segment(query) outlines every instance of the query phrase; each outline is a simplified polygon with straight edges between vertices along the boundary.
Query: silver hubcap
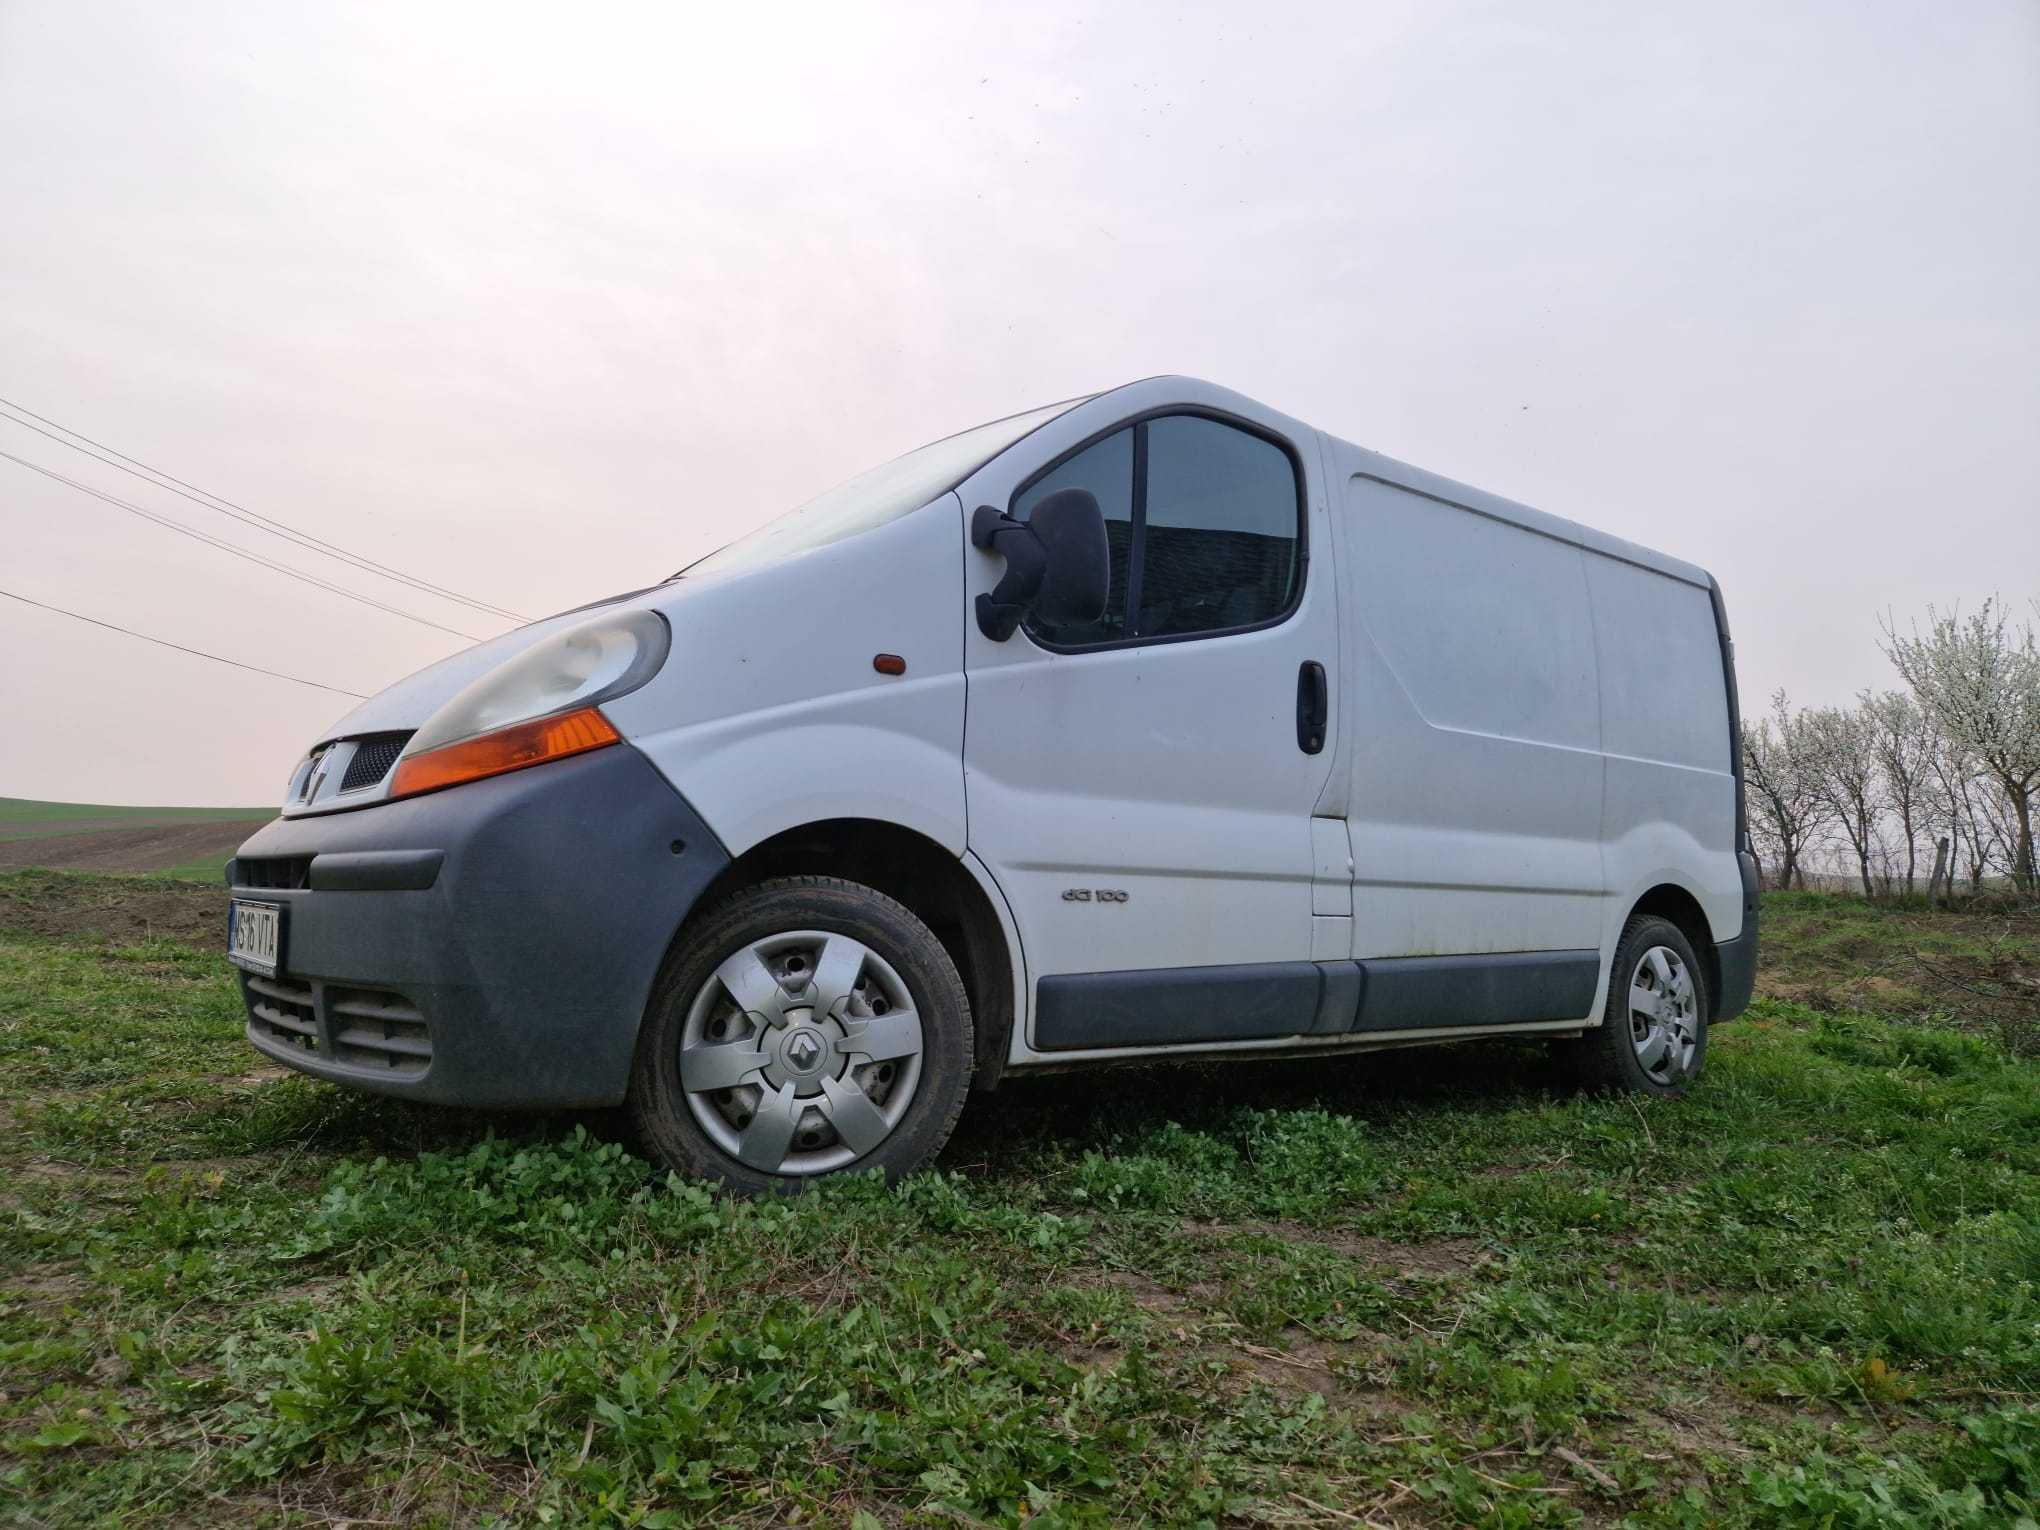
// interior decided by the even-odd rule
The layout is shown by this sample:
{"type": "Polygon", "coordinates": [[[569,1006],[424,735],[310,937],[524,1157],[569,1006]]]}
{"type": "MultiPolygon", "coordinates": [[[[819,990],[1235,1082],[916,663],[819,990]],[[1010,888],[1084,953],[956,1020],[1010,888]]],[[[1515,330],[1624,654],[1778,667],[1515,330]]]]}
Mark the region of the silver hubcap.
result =
{"type": "Polygon", "coordinates": [[[1630,1033],[1637,1057],[1646,1074],[1656,1082],[1669,1087],[1686,1077],[1692,1067],[1699,1040],[1698,995],[1691,973],[1677,952],[1666,946],[1653,946],[1642,955],[1633,972],[1629,992],[1630,1033]]]}
{"type": "Polygon", "coordinates": [[[678,1057],[682,1090],[692,1117],[722,1150],[754,1170],[791,1176],[815,1175],[844,1167],[876,1149],[903,1120],[919,1083],[923,1050],[922,1024],[904,982],[885,960],[850,936],[820,931],[790,931],[753,942],[728,956],[690,1002],[678,1057]]]}

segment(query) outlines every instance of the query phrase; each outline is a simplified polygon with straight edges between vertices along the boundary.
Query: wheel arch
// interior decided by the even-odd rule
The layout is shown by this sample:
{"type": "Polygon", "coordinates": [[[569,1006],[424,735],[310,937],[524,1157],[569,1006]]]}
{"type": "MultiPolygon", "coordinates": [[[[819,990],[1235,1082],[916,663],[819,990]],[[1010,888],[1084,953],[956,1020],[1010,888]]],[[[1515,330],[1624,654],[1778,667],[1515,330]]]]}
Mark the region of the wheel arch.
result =
{"type": "Polygon", "coordinates": [[[1634,903],[1624,921],[1624,927],[1638,916],[1654,916],[1666,919],[1683,933],[1701,962],[1706,985],[1709,1012],[1719,1004],[1722,991],[1719,949],[1702,905],[1691,891],[1675,883],[1661,882],[1645,891],[1634,903]]]}
{"type": "Polygon", "coordinates": [[[964,861],[937,841],[913,829],[881,820],[836,817],[787,828],[757,843],[732,860],[707,887],[672,940],[675,946],[703,914],[757,883],[788,875],[832,876],[866,885],[898,901],[930,928],[955,963],[971,1004],[975,1036],[973,1087],[986,1090],[996,1084],[1005,1064],[1015,1019],[1015,954],[992,897],[964,861]]]}

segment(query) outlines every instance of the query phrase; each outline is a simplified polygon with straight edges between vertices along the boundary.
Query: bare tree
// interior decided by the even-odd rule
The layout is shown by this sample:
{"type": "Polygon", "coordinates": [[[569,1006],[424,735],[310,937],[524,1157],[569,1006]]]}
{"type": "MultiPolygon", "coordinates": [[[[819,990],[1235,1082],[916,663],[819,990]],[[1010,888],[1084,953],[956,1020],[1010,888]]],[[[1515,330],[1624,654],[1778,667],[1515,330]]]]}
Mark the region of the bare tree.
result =
{"type": "Polygon", "coordinates": [[[1827,708],[1806,710],[1793,723],[1802,729],[1805,768],[1813,792],[1825,807],[1828,818],[1839,827],[1853,855],[1865,898],[1875,897],[1871,871],[1872,857],[1879,851],[1878,834],[1882,790],[1875,739],[1876,727],[1866,708],[1827,708]]]}
{"type": "Polygon", "coordinates": [[[1866,691],[1861,694],[1860,707],[1868,720],[1883,791],[1884,807],[1896,817],[1903,844],[1903,883],[1906,893],[1914,891],[1920,833],[1930,812],[1928,804],[1936,738],[1932,721],[1907,692],[1889,691],[1874,695],[1866,691]]]}
{"type": "Polygon", "coordinates": [[[1887,654],[1920,703],[1952,741],[1971,751],[2003,790],[2012,815],[2014,880],[2030,891],[2035,885],[2032,801],[2040,776],[2040,653],[2031,624],[2013,630],[2000,604],[1993,599],[1965,621],[1956,613],[1943,618],[1930,605],[1925,636],[1915,623],[1909,635],[1901,634],[1888,618],[1883,624],[1887,654]]]}
{"type": "Polygon", "coordinates": [[[1965,868],[1972,892],[1979,888],[1990,857],[1990,832],[1979,801],[1984,784],[1973,756],[1953,742],[1937,734],[1930,769],[1929,811],[1937,832],[1946,834],[1952,844],[1947,880],[1951,894],[1958,865],[1965,868]]]}
{"type": "Polygon", "coordinates": [[[1754,727],[1745,722],[1742,732],[1746,787],[1757,817],[1753,827],[1778,867],[1777,887],[1804,886],[1803,856],[1822,829],[1830,812],[1809,763],[1817,751],[1804,712],[1794,715],[1782,688],[1773,695],[1770,716],[1759,718],[1754,727]]]}
{"type": "Polygon", "coordinates": [[[1984,847],[1985,865],[2001,864],[2011,872],[2014,882],[2022,886],[2028,885],[2020,878],[2018,847],[2022,830],[2017,811],[2018,803],[1993,775],[1986,774],[1976,781],[1980,825],[1984,847]]]}

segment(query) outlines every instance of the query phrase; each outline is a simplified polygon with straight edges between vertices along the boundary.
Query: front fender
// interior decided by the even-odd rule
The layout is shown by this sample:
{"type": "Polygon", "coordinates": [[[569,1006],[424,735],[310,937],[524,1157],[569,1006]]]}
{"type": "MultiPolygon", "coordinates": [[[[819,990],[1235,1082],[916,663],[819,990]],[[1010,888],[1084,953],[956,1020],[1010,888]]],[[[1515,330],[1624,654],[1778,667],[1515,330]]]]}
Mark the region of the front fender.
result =
{"type": "Polygon", "coordinates": [[[966,842],[960,747],[946,737],[963,707],[961,674],[881,690],[865,690],[708,723],[637,741],[709,823],[734,857],[787,829],[830,819],[873,819],[909,828],[961,856],[966,842]]]}

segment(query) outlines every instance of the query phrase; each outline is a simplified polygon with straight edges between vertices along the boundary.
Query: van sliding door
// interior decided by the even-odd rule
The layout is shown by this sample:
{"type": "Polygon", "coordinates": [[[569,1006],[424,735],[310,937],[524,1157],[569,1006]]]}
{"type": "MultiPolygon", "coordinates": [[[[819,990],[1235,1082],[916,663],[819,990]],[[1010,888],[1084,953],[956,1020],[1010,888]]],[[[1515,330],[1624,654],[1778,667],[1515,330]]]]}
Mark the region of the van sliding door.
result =
{"type": "Polygon", "coordinates": [[[1348,816],[1355,863],[1354,953],[1366,965],[1370,991],[1400,970],[1368,958],[1437,958],[1436,969],[1407,968],[1465,1023],[1584,1016],[1595,988],[1606,899],[1601,834],[1604,765],[1595,633],[1580,547],[1373,476],[1356,460],[1344,492],[1355,623],[1351,696],[1367,725],[1354,733],[1348,816]],[[1511,1007],[1537,974],[1562,976],[1563,1001],[1538,998],[1524,1014],[1511,1007]],[[1456,973],[1491,985],[1499,997],[1468,1004],[1438,974],[1456,973]],[[1522,957],[1505,962],[1459,961],[1506,953],[1522,957]]]}

